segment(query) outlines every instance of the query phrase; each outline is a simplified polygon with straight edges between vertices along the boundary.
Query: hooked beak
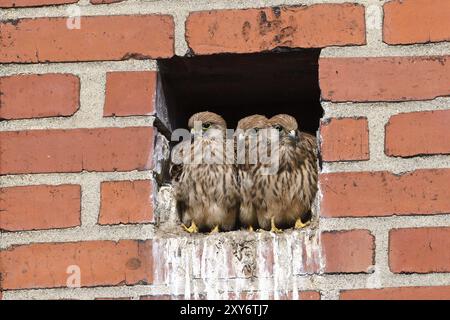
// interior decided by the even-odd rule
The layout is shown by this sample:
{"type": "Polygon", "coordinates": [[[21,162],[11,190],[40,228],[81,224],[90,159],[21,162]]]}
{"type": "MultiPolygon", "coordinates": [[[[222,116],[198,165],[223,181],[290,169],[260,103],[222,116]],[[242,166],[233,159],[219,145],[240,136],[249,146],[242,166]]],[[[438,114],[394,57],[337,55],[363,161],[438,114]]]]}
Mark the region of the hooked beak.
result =
{"type": "Polygon", "coordinates": [[[288,137],[290,141],[290,142],[295,143],[298,141],[298,137],[297,132],[296,130],[292,130],[288,133],[288,137]]]}
{"type": "Polygon", "coordinates": [[[297,133],[296,130],[292,130],[289,132],[289,136],[292,138],[296,138],[297,137],[297,133]]]}
{"type": "Polygon", "coordinates": [[[196,135],[197,137],[198,133],[195,129],[196,128],[192,128],[190,131],[191,135],[191,142],[193,142],[195,137],[196,135]]]}

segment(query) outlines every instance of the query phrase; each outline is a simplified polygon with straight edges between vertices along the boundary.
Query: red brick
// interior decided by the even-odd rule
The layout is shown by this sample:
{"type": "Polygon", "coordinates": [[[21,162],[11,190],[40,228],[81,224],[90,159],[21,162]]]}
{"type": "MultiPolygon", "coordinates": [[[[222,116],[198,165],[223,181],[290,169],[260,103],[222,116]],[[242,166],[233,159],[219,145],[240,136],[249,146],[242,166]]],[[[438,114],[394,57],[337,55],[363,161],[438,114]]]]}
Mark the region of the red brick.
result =
{"type": "Polygon", "coordinates": [[[152,280],[153,269],[152,264],[152,246],[151,241],[122,240],[117,242],[109,241],[94,241],[67,243],[36,244],[16,246],[0,252],[1,261],[0,270],[2,277],[2,285],[5,290],[35,288],[49,288],[66,287],[69,275],[67,271],[69,266],[79,266],[81,275],[81,287],[113,285],[151,284],[152,280]]]}
{"type": "Polygon", "coordinates": [[[450,1],[446,0],[396,0],[386,3],[384,7],[383,40],[389,44],[408,44],[446,41],[450,40],[450,1]]]}
{"type": "Polygon", "coordinates": [[[320,130],[321,136],[321,153],[323,161],[334,161],[369,160],[369,143],[368,122],[366,118],[341,118],[339,119],[327,119],[321,122],[320,130]]]}
{"type": "Polygon", "coordinates": [[[299,300],[321,300],[321,296],[320,292],[316,291],[301,291],[303,292],[299,292],[299,300]]]}
{"type": "Polygon", "coordinates": [[[51,5],[56,5],[69,4],[76,3],[79,1],[77,0],[0,0],[0,8],[8,8],[29,7],[35,7],[51,5]]]}
{"type": "Polygon", "coordinates": [[[36,118],[58,116],[69,116],[74,114],[79,108],[79,100],[80,82],[77,76],[69,74],[43,74],[41,75],[23,75],[4,77],[0,77],[0,119],[15,119],[36,118]]]}
{"type": "Polygon", "coordinates": [[[450,228],[438,227],[428,227],[426,228],[419,228],[397,229],[391,230],[389,236],[389,265],[392,272],[397,273],[421,273],[444,272],[450,272],[450,228]]]}
{"type": "Polygon", "coordinates": [[[156,83],[157,73],[153,71],[144,71],[140,72],[108,72],[106,78],[106,93],[104,111],[104,116],[122,116],[145,115],[149,115],[153,114],[155,109],[156,83]]]}
{"type": "Polygon", "coordinates": [[[0,132],[0,151],[2,155],[0,166],[0,174],[38,173],[55,172],[108,171],[120,171],[145,170],[151,168],[154,136],[153,127],[130,127],[128,128],[106,128],[84,129],[54,130],[37,130],[10,132],[0,132]]]}
{"type": "Polygon", "coordinates": [[[59,185],[55,186],[43,185],[25,186],[0,188],[0,230],[13,231],[66,228],[80,226],[80,210],[81,190],[79,185],[59,185]]]}
{"type": "Polygon", "coordinates": [[[349,230],[351,231],[328,232],[323,232],[321,235],[321,242],[322,250],[325,261],[325,273],[364,273],[369,272],[374,263],[374,251],[375,247],[373,235],[367,230],[349,230]]]}
{"type": "Polygon", "coordinates": [[[140,180],[136,181],[123,181],[103,182],[101,185],[101,206],[99,220],[99,224],[105,225],[116,224],[141,223],[148,223],[153,221],[153,184],[151,180],[140,180]]]}
{"type": "Polygon", "coordinates": [[[421,155],[444,154],[450,154],[450,110],[443,110],[441,111],[433,111],[404,113],[392,116],[386,126],[385,153],[389,156],[396,156],[405,157],[421,155]]]}
{"type": "Polygon", "coordinates": [[[173,42],[174,24],[172,16],[162,15],[133,15],[128,16],[103,16],[81,17],[81,29],[67,29],[67,18],[47,18],[23,19],[12,21],[6,21],[0,24],[0,63],[26,63],[76,61],[125,60],[132,58],[144,59],[167,58],[173,56],[173,42]]]}
{"type": "Polygon", "coordinates": [[[393,288],[371,289],[347,290],[341,292],[340,299],[345,300],[450,300],[450,286],[437,286],[433,287],[401,287],[393,288]]]}
{"type": "Polygon", "coordinates": [[[386,171],[372,172],[353,172],[329,173],[320,175],[319,181],[322,194],[321,213],[323,217],[359,217],[372,216],[441,214],[450,212],[450,189],[448,185],[450,178],[450,169],[432,169],[430,170],[418,170],[400,175],[396,175],[386,171]]]}
{"type": "Polygon", "coordinates": [[[362,45],[366,43],[365,36],[364,6],[355,4],[321,4],[309,6],[281,7],[242,10],[238,9],[194,12],[189,15],[186,24],[186,38],[188,45],[195,54],[236,53],[247,53],[271,50],[278,47],[301,48],[313,48],[337,45],[362,45]]]}
{"type": "Polygon", "coordinates": [[[437,97],[450,95],[450,59],[446,56],[431,56],[429,57],[394,57],[360,58],[323,58],[319,60],[319,79],[323,99],[335,102],[344,102],[348,101],[363,102],[420,100],[429,100],[437,97]]]}

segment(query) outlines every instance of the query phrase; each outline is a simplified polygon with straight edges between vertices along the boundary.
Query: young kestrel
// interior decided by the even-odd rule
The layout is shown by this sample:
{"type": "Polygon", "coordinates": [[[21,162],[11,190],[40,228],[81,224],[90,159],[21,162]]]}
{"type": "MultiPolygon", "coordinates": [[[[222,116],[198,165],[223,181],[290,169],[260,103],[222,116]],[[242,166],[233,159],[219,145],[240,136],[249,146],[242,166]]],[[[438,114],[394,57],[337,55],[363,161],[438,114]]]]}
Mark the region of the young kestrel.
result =
{"type": "Polygon", "coordinates": [[[279,156],[279,166],[276,174],[266,176],[264,191],[264,204],[258,212],[258,222],[261,228],[275,232],[279,232],[278,227],[283,228],[295,227],[297,229],[301,228],[305,226],[304,222],[310,213],[311,208],[317,189],[317,180],[318,176],[317,163],[317,147],[316,140],[312,135],[299,131],[297,121],[291,116],[284,114],[279,114],[268,120],[273,129],[277,131],[279,135],[279,144],[272,147],[271,152],[278,152],[279,156]]]}
{"type": "MultiPolygon", "coordinates": [[[[208,230],[212,232],[232,230],[235,226],[237,216],[239,208],[239,199],[236,167],[233,160],[227,160],[226,137],[226,121],[220,116],[211,112],[201,112],[193,115],[189,120],[188,125],[194,135],[193,141],[180,142],[178,152],[188,152],[189,156],[183,155],[185,161],[181,164],[172,164],[171,173],[178,213],[183,224],[184,229],[191,233],[208,230]]],[[[231,140],[231,156],[234,158],[233,145],[231,140]]]]}
{"type": "Polygon", "coordinates": [[[263,193],[261,181],[261,164],[258,158],[258,150],[259,144],[257,136],[261,129],[265,129],[269,128],[268,120],[265,116],[259,115],[253,115],[244,118],[239,121],[236,128],[237,138],[237,164],[239,179],[241,200],[240,204],[239,219],[240,225],[247,228],[251,231],[259,227],[257,215],[257,211],[263,200],[263,193]]]}

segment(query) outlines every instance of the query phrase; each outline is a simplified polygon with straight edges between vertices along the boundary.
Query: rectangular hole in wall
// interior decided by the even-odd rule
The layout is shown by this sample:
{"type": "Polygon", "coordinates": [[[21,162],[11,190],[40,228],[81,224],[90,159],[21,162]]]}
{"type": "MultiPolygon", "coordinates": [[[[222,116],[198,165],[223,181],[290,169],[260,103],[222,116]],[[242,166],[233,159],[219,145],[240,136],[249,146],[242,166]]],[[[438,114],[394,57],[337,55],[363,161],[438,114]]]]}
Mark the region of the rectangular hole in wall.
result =
{"type": "MultiPolygon", "coordinates": [[[[304,49],[253,54],[232,54],[186,57],[175,57],[158,61],[159,73],[159,80],[157,100],[157,106],[158,122],[154,125],[165,131],[167,138],[172,130],[179,128],[187,128],[187,122],[192,114],[202,111],[210,111],[222,115],[227,122],[228,128],[234,129],[241,118],[254,114],[262,114],[269,118],[277,114],[286,113],[295,117],[298,121],[300,130],[316,135],[323,112],[320,102],[320,90],[318,76],[318,61],[321,49],[304,49]]],[[[164,181],[169,183],[170,177],[165,173],[164,181]]]]}
{"type": "MultiPolygon", "coordinates": [[[[235,128],[241,118],[254,114],[262,114],[268,117],[281,113],[286,113],[296,117],[301,130],[316,135],[323,112],[320,102],[320,92],[318,76],[318,61],[321,49],[295,50],[239,55],[219,55],[188,57],[177,57],[158,61],[159,72],[157,102],[157,120],[155,125],[168,139],[175,128],[186,128],[189,117],[194,113],[208,110],[222,115],[230,128],[235,128]]],[[[313,219],[312,227],[299,232],[288,230],[279,234],[239,231],[210,235],[206,233],[193,236],[182,230],[178,221],[171,187],[167,176],[164,184],[159,188],[157,214],[159,223],[157,236],[154,241],[154,267],[158,276],[154,283],[167,285],[172,296],[182,296],[196,299],[196,293],[203,289],[195,288],[198,283],[205,284],[207,288],[205,296],[209,298],[227,298],[229,293],[218,284],[229,278],[256,281],[258,289],[271,282],[271,276],[277,279],[274,298],[278,300],[278,294],[292,292],[295,298],[298,277],[322,272],[322,260],[317,219],[313,219]],[[180,289],[180,284],[184,284],[188,287],[180,289]],[[264,259],[271,256],[275,258],[264,259]]],[[[235,292],[247,292],[248,285],[240,286],[238,280],[235,292]]]]}

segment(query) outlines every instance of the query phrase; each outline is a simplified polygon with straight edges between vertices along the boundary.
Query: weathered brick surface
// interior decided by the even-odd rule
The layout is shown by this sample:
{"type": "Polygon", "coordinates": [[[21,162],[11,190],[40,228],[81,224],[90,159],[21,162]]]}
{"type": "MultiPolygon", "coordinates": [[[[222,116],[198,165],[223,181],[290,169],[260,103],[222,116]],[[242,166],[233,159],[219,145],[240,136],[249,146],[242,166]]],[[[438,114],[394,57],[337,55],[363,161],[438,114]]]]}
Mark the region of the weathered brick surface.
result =
{"type": "Polygon", "coordinates": [[[374,238],[368,230],[349,230],[351,231],[328,232],[321,233],[321,242],[322,250],[325,261],[325,273],[365,273],[370,271],[370,269],[374,263],[374,251],[375,249],[374,238]]]}
{"type": "Polygon", "coordinates": [[[359,4],[321,4],[309,6],[281,7],[240,10],[224,10],[193,12],[189,16],[186,23],[186,38],[188,45],[195,54],[232,53],[246,53],[270,50],[278,47],[301,48],[314,48],[335,45],[361,45],[365,43],[364,7],[359,4]]]}
{"type": "Polygon", "coordinates": [[[387,44],[405,44],[424,43],[446,41],[450,41],[450,1],[446,0],[397,0],[388,2],[384,6],[383,39],[387,44]]]}
{"type": "Polygon", "coordinates": [[[426,227],[422,228],[416,228],[394,229],[389,232],[389,265],[392,272],[397,273],[420,273],[443,272],[450,272],[450,250],[447,249],[450,247],[450,228],[442,227],[426,227]]]}
{"type": "Polygon", "coordinates": [[[180,296],[174,297],[176,296],[166,295],[156,295],[150,296],[152,295],[148,295],[144,296],[140,296],[140,300],[182,300],[184,299],[180,296]]]}
{"type": "Polygon", "coordinates": [[[82,287],[112,285],[129,285],[141,283],[146,284],[152,283],[153,276],[152,257],[152,245],[151,241],[122,240],[117,242],[109,241],[95,241],[64,243],[35,244],[16,246],[0,252],[1,261],[0,270],[2,277],[2,286],[4,290],[34,288],[49,288],[66,287],[70,276],[75,275],[66,273],[69,266],[78,266],[80,271],[80,283],[82,287]]]}
{"type": "MultiPolygon", "coordinates": [[[[228,299],[233,300],[256,300],[260,299],[263,295],[259,292],[244,291],[236,294],[235,292],[228,292],[228,299]]],[[[185,300],[184,295],[147,295],[145,296],[141,296],[139,300],[185,300]]],[[[298,300],[320,300],[321,296],[320,292],[316,291],[298,291],[298,300]]],[[[293,292],[284,293],[278,294],[277,299],[280,300],[292,300],[294,297],[293,292]]],[[[193,301],[194,299],[201,300],[206,300],[207,298],[203,295],[196,296],[192,295],[191,298],[193,301]]],[[[267,298],[270,300],[274,300],[275,298],[274,292],[267,298]]]]}
{"type": "Polygon", "coordinates": [[[303,292],[299,292],[299,300],[320,300],[321,298],[321,296],[320,292],[316,291],[301,291],[303,292]]]}
{"type": "Polygon", "coordinates": [[[13,21],[5,21],[0,24],[0,36],[1,42],[0,63],[26,63],[49,62],[115,60],[126,60],[132,58],[142,59],[155,58],[167,58],[173,55],[173,37],[174,30],[173,17],[165,15],[130,15],[128,16],[104,16],[80,17],[80,29],[69,29],[66,24],[71,22],[66,18],[47,18],[25,19],[13,21]]]}
{"type": "Polygon", "coordinates": [[[406,113],[399,114],[392,116],[386,126],[385,153],[389,156],[405,157],[421,155],[444,154],[450,154],[450,110],[440,110],[438,111],[433,111],[406,113]]]}
{"type": "Polygon", "coordinates": [[[106,90],[105,97],[104,116],[121,116],[144,115],[148,115],[153,114],[155,109],[156,87],[156,83],[157,73],[153,71],[143,71],[139,72],[113,72],[107,73],[106,80],[106,90]]]}
{"type": "Polygon", "coordinates": [[[34,186],[25,186],[0,188],[0,230],[7,231],[15,231],[45,229],[68,228],[80,225],[81,195],[81,190],[79,185],[60,185],[54,186],[40,185],[34,186]]]}
{"type": "Polygon", "coordinates": [[[0,133],[0,149],[2,156],[0,160],[0,174],[36,173],[55,172],[104,171],[121,171],[142,170],[151,168],[154,136],[153,127],[133,127],[131,128],[106,128],[59,130],[37,130],[0,133]]]}
{"type": "Polygon", "coordinates": [[[354,101],[358,102],[427,100],[450,95],[450,61],[448,56],[431,56],[429,57],[381,57],[359,58],[320,58],[319,63],[319,79],[323,99],[338,102],[354,101]]]}
{"type": "Polygon", "coordinates": [[[153,221],[153,207],[154,203],[153,194],[153,182],[150,180],[140,180],[136,181],[121,181],[103,182],[101,185],[101,206],[99,220],[99,224],[111,224],[144,223],[148,223],[153,221]]]}
{"type": "Polygon", "coordinates": [[[36,7],[50,5],[56,5],[69,4],[78,2],[78,0],[0,0],[0,8],[10,8],[31,7],[36,7]]]}
{"type": "Polygon", "coordinates": [[[320,188],[322,193],[321,214],[325,217],[353,217],[376,216],[427,214],[450,213],[450,190],[447,185],[450,180],[450,169],[434,169],[432,170],[418,170],[398,176],[388,172],[346,172],[321,174],[320,179],[320,188]]]}
{"type": "Polygon", "coordinates": [[[126,297],[110,298],[105,298],[101,297],[103,298],[95,298],[95,300],[131,300],[131,298],[130,297],[126,297]]]}
{"type": "Polygon", "coordinates": [[[435,286],[433,287],[399,287],[393,288],[371,289],[349,290],[341,291],[340,295],[340,299],[347,300],[450,300],[450,286],[435,286]]]}
{"type": "MultiPolygon", "coordinates": [[[[324,115],[320,129],[319,239],[308,230],[259,238],[254,262],[254,247],[235,233],[222,234],[230,244],[223,261],[203,260],[215,254],[196,246],[192,256],[202,264],[195,267],[210,269],[208,265],[218,263],[224,268],[219,282],[227,285],[243,276],[248,281],[258,280],[253,288],[222,292],[227,299],[326,299],[339,291],[341,299],[450,299],[450,286],[433,286],[450,273],[450,228],[445,226],[445,216],[450,214],[450,168],[444,168],[450,155],[450,113],[444,105],[450,96],[450,55],[444,51],[450,41],[450,0],[329,1],[298,2],[288,6],[251,8],[244,3],[196,3],[194,7],[185,1],[174,5],[165,0],[157,3],[118,4],[124,0],[89,0],[87,6],[81,6],[81,19],[61,16],[72,15],[71,0],[0,0],[0,298],[49,297],[83,299],[94,295],[99,299],[185,299],[173,282],[164,286],[164,280],[180,277],[182,269],[170,260],[160,238],[168,230],[157,225],[159,210],[167,210],[169,203],[156,203],[157,186],[150,171],[144,174],[135,171],[157,169],[152,166],[156,130],[141,123],[162,125],[156,112],[166,101],[169,106],[170,123],[177,123],[180,108],[216,108],[220,91],[233,89],[235,83],[248,91],[245,96],[229,94],[242,104],[222,103],[225,117],[236,111],[235,117],[253,112],[270,116],[297,101],[295,114],[302,127],[314,131],[309,120],[317,112],[308,108],[319,106],[310,97],[320,92],[324,115]],[[246,54],[238,60],[246,63],[254,59],[269,80],[246,82],[259,77],[255,74],[240,70],[241,65],[209,67],[218,54],[246,54]],[[194,96],[182,102],[167,85],[180,88],[173,80],[190,79],[206,88],[204,93],[184,85],[194,96]],[[69,267],[80,266],[82,287],[103,287],[98,290],[66,290],[69,267]],[[268,64],[283,60],[292,70],[292,86],[281,86],[276,65],[274,68],[264,68],[268,64]],[[175,53],[187,59],[175,58],[180,68],[163,79],[154,70],[169,71],[155,60],[172,58],[175,53]],[[381,284],[377,272],[386,271],[384,265],[373,265],[388,255],[388,266],[394,276],[381,275],[381,284]],[[294,90],[315,81],[321,87],[304,95],[303,90],[294,90]],[[394,163],[411,172],[395,174],[389,170],[394,163]],[[292,249],[293,258],[286,262],[281,248],[292,249]],[[301,291],[303,281],[311,281],[314,291],[301,291]],[[300,288],[284,287],[284,275],[300,288]],[[366,49],[366,19],[371,43],[366,49]],[[158,241],[158,252],[152,252],[152,239],[158,241]],[[92,90],[93,81],[98,81],[102,90],[92,90]],[[261,284],[269,284],[274,290],[264,291],[261,284]],[[176,268],[179,274],[166,273],[167,268],[176,268]],[[318,72],[313,72],[321,49],[318,72]],[[193,64],[208,74],[204,79],[193,64]],[[299,235],[301,244],[289,242],[299,235]],[[375,239],[385,231],[386,239],[375,239]],[[153,284],[154,275],[158,275],[158,283],[153,284]],[[348,278],[344,291],[340,286],[348,278]]],[[[205,288],[189,296],[196,299],[210,299],[209,291],[218,288],[205,288]]]]}
{"type": "MultiPolygon", "coordinates": [[[[311,290],[312,291],[298,291],[296,298],[293,291],[285,292],[277,292],[279,294],[271,293],[268,298],[270,300],[278,299],[276,300],[292,300],[295,298],[298,300],[321,300],[321,296],[320,292],[311,290]]],[[[230,299],[245,300],[256,300],[263,299],[265,293],[257,292],[241,292],[238,296],[234,293],[230,293],[229,297],[230,299]]]]}
{"type": "Polygon", "coordinates": [[[14,119],[37,118],[57,116],[71,116],[79,109],[80,82],[77,76],[69,74],[43,74],[41,75],[23,75],[4,77],[0,77],[0,119],[14,119]]]}
{"type": "Polygon", "coordinates": [[[369,135],[368,122],[366,118],[345,118],[333,119],[326,119],[321,122],[320,128],[321,142],[320,146],[322,159],[324,161],[348,161],[369,160],[369,135]]]}

